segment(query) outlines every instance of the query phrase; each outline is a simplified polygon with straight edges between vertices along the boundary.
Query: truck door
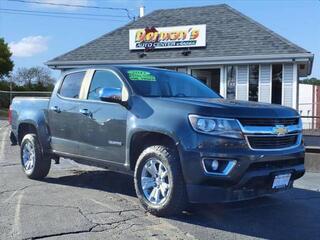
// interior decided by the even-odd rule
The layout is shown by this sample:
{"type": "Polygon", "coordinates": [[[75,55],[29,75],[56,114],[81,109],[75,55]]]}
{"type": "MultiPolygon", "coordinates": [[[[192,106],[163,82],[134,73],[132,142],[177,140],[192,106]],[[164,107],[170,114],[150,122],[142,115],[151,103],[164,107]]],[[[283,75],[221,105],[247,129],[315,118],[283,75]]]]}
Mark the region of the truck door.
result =
{"type": "Polygon", "coordinates": [[[93,76],[88,88],[88,92],[85,100],[80,103],[79,110],[81,115],[79,124],[81,137],[80,136],[79,150],[81,155],[93,160],[104,161],[117,164],[125,164],[126,135],[127,113],[127,109],[123,106],[121,104],[101,101],[98,96],[98,93],[101,88],[123,88],[124,86],[119,76],[114,72],[110,70],[95,70],[93,76]]]}
{"type": "Polygon", "coordinates": [[[80,72],[76,72],[66,75],[62,81],[58,90],[54,92],[50,101],[48,113],[49,115],[49,126],[51,134],[51,144],[53,151],[74,155],[79,155],[79,143],[78,145],[79,137],[79,121],[78,117],[79,109],[79,99],[82,82],[86,72],[81,70],[80,72]]]}

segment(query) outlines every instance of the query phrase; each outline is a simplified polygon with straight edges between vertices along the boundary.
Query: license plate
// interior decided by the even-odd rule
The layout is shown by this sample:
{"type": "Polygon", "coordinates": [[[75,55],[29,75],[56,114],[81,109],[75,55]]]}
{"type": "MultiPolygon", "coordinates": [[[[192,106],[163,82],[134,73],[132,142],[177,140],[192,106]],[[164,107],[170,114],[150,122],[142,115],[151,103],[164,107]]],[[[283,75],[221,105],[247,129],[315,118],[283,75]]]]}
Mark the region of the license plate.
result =
{"type": "Polygon", "coordinates": [[[275,176],[272,187],[274,189],[284,188],[288,186],[291,176],[291,174],[289,173],[287,174],[283,174],[275,176]]]}

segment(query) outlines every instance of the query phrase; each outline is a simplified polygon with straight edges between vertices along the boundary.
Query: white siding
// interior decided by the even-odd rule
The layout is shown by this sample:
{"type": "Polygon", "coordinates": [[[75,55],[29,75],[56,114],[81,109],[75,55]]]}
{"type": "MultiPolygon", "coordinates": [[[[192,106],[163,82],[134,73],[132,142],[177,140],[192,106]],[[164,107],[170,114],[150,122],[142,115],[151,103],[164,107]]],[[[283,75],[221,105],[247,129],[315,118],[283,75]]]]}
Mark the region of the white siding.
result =
{"type": "Polygon", "coordinates": [[[248,65],[239,65],[237,68],[237,73],[236,77],[237,81],[236,88],[236,98],[239,100],[248,100],[248,65]]]}
{"type": "Polygon", "coordinates": [[[299,95],[298,90],[298,79],[299,81],[298,72],[298,67],[297,63],[294,63],[293,66],[293,93],[292,91],[293,97],[293,108],[298,109],[298,97],[299,99],[298,93],[299,95]]]}
{"type": "Polygon", "coordinates": [[[293,96],[292,92],[293,94],[293,88],[292,84],[285,84],[284,87],[283,94],[284,92],[283,101],[283,105],[286,106],[292,107],[293,103],[292,100],[293,96]]]}
{"type": "Polygon", "coordinates": [[[178,67],[176,70],[176,71],[184,73],[187,73],[187,67],[178,67]]]}
{"type": "Polygon", "coordinates": [[[282,104],[286,106],[293,107],[293,84],[294,80],[293,71],[293,64],[284,64],[283,67],[283,89],[282,91],[283,95],[282,100],[282,104]]]}
{"type": "MultiPolygon", "coordinates": [[[[301,116],[312,116],[316,115],[316,112],[313,112],[313,102],[315,98],[316,100],[316,92],[313,86],[314,85],[303,84],[299,84],[299,105],[298,109],[301,116]]],[[[302,118],[303,126],[303,128],[308,129],[312,128],[312,119],[310,118],[302,118]]]]}
{"type": "Polygon", "coordinates": [[[237,87],[237,100],[248,100],[248,98],[247,85],[245,84],[239,84],[237,87]]]}
{"type": "Polygon", "coordinates": [[[258,93],[259,95],[259,101],[261,102],[265,102],[270,103],[271,101],[271,65],[269,64],[262,64],[261,66],[260,64],[260,68],[259,87],[258,93]]]}
{"type": "Polygon", "coordinates": [[[224,66],[221,68],[220,75],[221,73],[220,80],[220,95],[224,97],[225,99],[226,95],[226,66],[224,66]]]}

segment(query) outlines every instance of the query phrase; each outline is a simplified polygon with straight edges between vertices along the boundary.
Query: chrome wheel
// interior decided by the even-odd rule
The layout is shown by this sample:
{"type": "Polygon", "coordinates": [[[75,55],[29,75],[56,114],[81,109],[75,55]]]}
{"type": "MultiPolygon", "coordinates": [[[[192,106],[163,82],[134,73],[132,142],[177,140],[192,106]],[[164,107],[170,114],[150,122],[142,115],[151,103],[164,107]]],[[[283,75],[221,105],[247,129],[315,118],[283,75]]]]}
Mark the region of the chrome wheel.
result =
{"type": "Polygon", "coordinates": [[[156,205],[160,205],[166,201],[170,193],[171,188],[171,184],[169,178],[167,169],[162,162],[155,158],[152,158],[147,161],[143,167],[141,175],[141,185],[145,198],[151,203],[156,205]]]}
{"type": "Polygon", "coordinates": [[[33,145],[29,140],[23,147],[22,152],[22,161],[24,169],[28,172],[32,171],[34,167],[35,163],[35,149],[33,145]]]}

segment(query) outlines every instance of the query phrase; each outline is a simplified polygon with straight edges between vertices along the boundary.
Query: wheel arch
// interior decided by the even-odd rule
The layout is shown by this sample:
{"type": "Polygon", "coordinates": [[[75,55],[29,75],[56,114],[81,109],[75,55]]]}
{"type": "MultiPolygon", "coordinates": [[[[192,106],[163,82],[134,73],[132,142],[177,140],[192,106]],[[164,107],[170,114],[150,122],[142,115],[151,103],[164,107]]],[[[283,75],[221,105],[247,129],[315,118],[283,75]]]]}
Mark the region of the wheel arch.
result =
{"type": "Polygon", "coordinates": [[[133,134],[132,135],[130,139],[129,150],[129,158],[130,170],[134,171],[135,167],[137,161],[139,156],[142,152],[145,149],[149,146],[156,145],[161,145],[170,146],[177,150],[180,159],[179,148],[179,141],[176,140],[172,135],[165,132],[157,131],[150,131],[144,130],[142,131],[138,131],[133,134]]]}
{"type": "Polygon", "coordinates": [[[35,134],[37,135],[39,142],[43,152],[45,153],[49,152],[49,148],[48,135],[47,130],[45,125],[43,126],[41,125],[42,123],[40,125],[33,121],[22,121],[24,122],[20,122],[18,126],[17,135],[18,144],[21,145],[23,138],[26,134],[31,134],[29,133],[35,134]]]}
{"type": "Polygon", "coordinates": [[[18,135],[17,139],[20,146],[22,141],[22,140],[25,135],[31,133],[36,134],[38,135],[36,126],[33,123],[29,122],[21,122],[18,126],[18,135]]]}

